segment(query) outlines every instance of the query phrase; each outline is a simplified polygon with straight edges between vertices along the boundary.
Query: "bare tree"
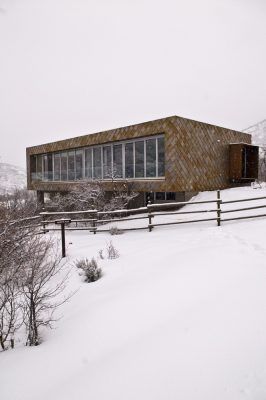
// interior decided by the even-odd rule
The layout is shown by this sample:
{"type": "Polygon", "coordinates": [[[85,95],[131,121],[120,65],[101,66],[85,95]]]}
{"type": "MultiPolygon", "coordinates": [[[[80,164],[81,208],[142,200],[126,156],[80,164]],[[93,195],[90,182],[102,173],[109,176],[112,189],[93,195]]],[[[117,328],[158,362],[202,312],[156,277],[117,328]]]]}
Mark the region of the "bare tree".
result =
{"type": "Polygon", "coordinates": [[[103,189],[102,182],[96,181],[81,181],[77,184],[67,193],[62,195],[58,194],[54,196],[50,204],[52,208],[62,211],[70,211],[75,210],[79,211],[93,209],[101,211],[109,211],[117,209],[125,209],[131,200],[139,194],[133,191],[133,183],[126,180],[121,181],[113,175],[110,175],[109,185],[110,183],[109,197],[103,189]]]}
{"type": "Polygon", "coordinates": [[[67,273],[61,273],[63,266],[56,246],[49,237],[41,238],[36,229],[36,217],[32,216],[37,211],[31,204],[31,197],[28,201],[25,196],[15,192],[14,197],[5,197],[0,204],[0,322],[0,345],[3,350],[7,348],[9,343],[14,347],[14,335],[24,321],[27,329],[27,345],[37,345],[40,341],[39,326],[50,326],[54,319],[53,314],[55,310],[66,298],[59,298],[65,288],[67,273]]]}
{"type": "Polygon", "coordinates": [[[51,239],[43,238],[36,236],[30,240],[27,250],[28,261],[25,265],[23,272],[22,288],[24,317],[24,321],[27,331],[27,339],[26,344],[30,346],[40,344],[40,336],[39,327],[46,326],[50,327],[54,321],[54,311],[63,303],[70,298],[70,294],[66,296],[63,295],[66,285],[68,276],[68,272],[64,273],[63,269],[65,265],[61,260],[57,247],[51,239]]]}
{"type": "Polygon", "coordinates": [[[17,330],[21,327],[23,321],[22,317],[20,299],[20,289],[17,282],[14,277],[10,277],[6,276],[6,280],[1,282],[0,289],[0,344],[2,349],[6,351],[6,343],[9,342],[12,349],[14,348],[15,338],[15,334],[17,330]]]}
{"type": "Polygon", "coordinates": [[[33,232],[29,227],[24,227],[23,224],[8,220],[3,221],[0,226],[0,344],[3,350],[7,347],[5,344],[8,340],[11,344],[11,347],[14,347],[14,334],[21,325],[20,300],[20,281],[23,274],[23,267],[27,256],[25,252],[25,249],[30,238],[33,232]]]}
{"type": "Polygon", "coordinates": [[[84,181],[80,181],[77,185],[73,186],[73,188],[67,193],[63,194],[57,193],[52,199],[50,203],[51,207],[56,209],[59,211],[70,211],[74,210],[79,211],[93,209],[103,209],[104,205],[106,201],[104,192],[101,185],[97,182],[84,181]]]}

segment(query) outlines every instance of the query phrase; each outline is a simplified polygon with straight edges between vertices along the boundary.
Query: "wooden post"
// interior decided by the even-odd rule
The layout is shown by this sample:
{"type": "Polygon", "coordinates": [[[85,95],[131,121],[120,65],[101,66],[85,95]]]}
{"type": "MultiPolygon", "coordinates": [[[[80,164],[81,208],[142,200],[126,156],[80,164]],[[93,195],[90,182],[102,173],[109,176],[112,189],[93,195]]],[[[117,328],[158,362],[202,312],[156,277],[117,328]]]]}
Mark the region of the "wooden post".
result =
{"type": "Polygon", "coordinates": [[[60,219],[62,220],[57,220],[56,219],[55,224],[60,224],[61,226],[61,235],[62,251],[62,258],[66,257],[65,240],[65,224],[67,223],[71,223],[71,219],[67,220],[68,219],[60,219]]]}
{"type": "MultiPolygon", "coordinates": [[[[42,214],[42,220],[43,230],[44,232],[42,233],[46,233],[45,230],[46,226],[45,219],[45,214],[42,214]]],[[[42,211],[45,212],[45,208],[43,206],[42,211]]]]}
{"type": "Polygon", "coordinates": [[[97,224],[98,214],[98,210],[96,210],[91,214],[89,215],[91,215],[93,220],[92,223],[93,233],[95,236],[96,232],[97,224]]]}
{"type": "Polygon", "coordinates": [[[92,224],[93,229],[93,233],[96,234],[96,223],[95,219],[93,219],[92,224]]]}
{"type": "Polygon", "coordinates": [[[148,218],[149,224],[148,229],[149,227],[149,232],[153,231],[152,230],[152,225],[151,227],[152,222],[151,207],[150,209],[151,204],[151,201],[149,200],[147,205],[148,209],[148,218]]]}
{"type": "Polygon", "coordinates": [[[217,226],[220,226],[221,224],[221,203],[220,194],[220,190],[217,190],[217,226]]]}
{"type": "Polygon", "coordinates": [[[63,259],[66,255],[65,244],[65,222],[62,221],[61,226],[61,234],[62,250],[62,257],[63,259]]]}

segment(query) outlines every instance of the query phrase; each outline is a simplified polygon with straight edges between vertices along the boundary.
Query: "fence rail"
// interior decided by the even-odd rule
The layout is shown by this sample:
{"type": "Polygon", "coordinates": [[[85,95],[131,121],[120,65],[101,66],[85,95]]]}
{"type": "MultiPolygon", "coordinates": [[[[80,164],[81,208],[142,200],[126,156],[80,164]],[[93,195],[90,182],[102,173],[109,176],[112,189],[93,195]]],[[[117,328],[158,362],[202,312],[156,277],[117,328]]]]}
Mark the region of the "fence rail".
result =
{"type": "Polygon", "coordinates": [[[43,230],[60,230],[60,228],[51,228],[51,224],[58,223],[59,220],[54,217],[73,216],[77,217],[67,223],[71,224],[75,223],[76,227],[70,226],[66,226],[65,230],[87,230],[95,234],[98,232],[108,232],[111,228],[103,229],[100,226],[112,223],[125,221],[144,220],[148,220],[147,226],[120,228],[124,231],[149,229],[147,230],[151,231],[158,226],[177,225],[181,224],[196,223],[208,221],[216,221],[218,226],[227,221],[265,217],[265,214],[247,216],[247,215],[237,217],[223,218],[223,214],[234,213],[264,208],[266,208],[266,203],[261,205],[239,208],[229,209],[223,209],[222,206],[227,204],[265,200],[266,196],[249,198],[234,200],[222,200],[220,197],[220,192],[218,189],[216,199],[199,201],[177,202],[162,204],[148,204],[147,207],[141,207],[137,209],[124,209],[108,211],[89,210],[79,211],[41,212],[39,216],[42,219],[41,224],[43,230]],[[197,214],[207,214],[214,213],[217,215],[209,218],[198,218],[194,219],[157,222],[157,218],[165,216],[197,214]],[[191,210],[185,211],[180,208],[186,205],[196,205],[200,204],[217,205],[212,207],[199,210],[191,210]],[[88,215],[88,217],[78,219],[77,215],[88,215]],[[138,214],[143,212],[143,216],[134,216],[131,214],[138,214]],[[53,216],[53,219],[48,219],[53,216]]]}
{"type": "Polygon", "coordinates": [[[88,231],[93,234],[104,232],[110,232],[113,227],[109,225],[116,222],[122,222],[138,220],[147,220],[148,223],[144,226],[134,227],[127,227],[115,228],[119,231],[126,231],[147,230],[150,232],[157,227],[177,225],[212,221],[216,221],[217,227],[228,221],[249,219],[266,217],[266,214],[245,215],[223,218],[223,215],[259,209],[266,208],[266,203],[253,206],[230,209],[223,209],[223,205],[246,202],[266,200],[266,196],[223,201],[218,190],[216,199],[199,201],[180,202],[161,204],[153,204],[149,203],[147,207],[143,207],[136,209],[127,209],[107,211],[89,210],[81,211],[41,212],[37,218],[41,219],[39,226],[43,227],[41,231],[43,233],[51,231],[61,231],[62,239],[62,256],[65,257],[65,231],[88,231]],[[204,218],[188,219],[177,219],[173,221],[157,221],[158,217],[171,216],[188,215],[203,214],[204,218]],[[211,205],[210,209],[190,210],[185,211],[180,208],[186,205],[194,205],[197,204],[206,204],[211,205]],[[213,213],[213,216],[207,217],[206,213],[213,213]],[[86,218],[77,218],[78,215],[87,216],[86,218]],[[134,216],[134,214],[141,214],[143,215],[134,216]],[[70,219],[73,215],[76,219],[70,219]],[[103,225],[108,225],[105,229],[103,225]],[[76,226],[73,226],[74,222],[76,226]]]}

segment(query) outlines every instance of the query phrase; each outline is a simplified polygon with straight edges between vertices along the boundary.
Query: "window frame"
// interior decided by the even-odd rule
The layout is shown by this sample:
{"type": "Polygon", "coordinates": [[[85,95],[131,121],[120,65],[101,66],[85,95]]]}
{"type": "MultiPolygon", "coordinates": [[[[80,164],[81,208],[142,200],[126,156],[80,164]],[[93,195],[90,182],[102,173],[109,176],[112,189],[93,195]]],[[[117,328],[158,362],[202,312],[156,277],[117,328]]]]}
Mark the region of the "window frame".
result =
{"type": "MultiPolygon", "coordinates": [[[[55,182],[70,182],[77,181],[76,172],[76,151],[82,151],[82,178],[77,180],[94,180],[109,181],[114,179],[118,181],[133,180],[161,180],[165,179],[165,172],[163,176],[158,176],[159,170],[159,160],[158,139],[163,138],[164,140],[164,166],[165,164],[165,133],[157,134],[135,138],[131,138],[124,140],[109,142],[95,145],[73,148],[60,150],[55,152],[51,152],[40,154],[38,156],[42,156],[42,174],[41,181],[51,181],[47,176],[45,180],[45,158],[48,162],[48,156],[52,157],[53,170],[52,173],[52,180],[55,182]],[[147,177],[147,168],[146,164],[147,160],[147,147],[146,142],[151,139],[155,139],[155,176],[151,176],[147,177]],[[136,143],[141,141],[144,143],[143,170],[144,172],[143,177],[136,177],[136,143]],[[118,145],[122,145],[121,157],[122,169],[122,177],[113,177],[114,161],[114,146],[118,145]],[[133,144],[133,177],[126,177],[126,144],[133,144]],[[104,177],[104,170],[103,149],[108,146],[111,150],[111,177],[104,177]],[[94,154],[94,149],[100,149],[101,161],[99,168],[101,168],[101,172],[100,177],[95,177],[94,154]],[[67,159],[67,179],[61,181],[61,154],[66,153],[67,159]],[[60,154],[60,180],[54,180],[55,173],[54,168],[54,158],[56,154],[60,154]],[[91,155],[91,177],[86,177],[86,151],[90,149],[91,155]],[[69,179],[69,153],[73,153],[74,163],[74,171],[71,171],[75,179],[69,179]]],[[[32,156],[36,156],[36,163],[37,165],[37,154],[32,156]]]]}

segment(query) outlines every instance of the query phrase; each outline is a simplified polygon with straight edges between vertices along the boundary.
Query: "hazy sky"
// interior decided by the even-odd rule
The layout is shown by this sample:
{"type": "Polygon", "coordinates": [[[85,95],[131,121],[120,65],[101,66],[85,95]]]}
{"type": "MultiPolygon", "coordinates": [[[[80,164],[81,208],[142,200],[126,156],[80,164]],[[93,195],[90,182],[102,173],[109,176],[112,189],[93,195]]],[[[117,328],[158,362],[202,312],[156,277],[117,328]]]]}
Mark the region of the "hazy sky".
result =
{"type": "Polygon", "coordinates": [[[266,118],[266,0],[41,0],[0,0],[0,161],[25,166],[25,147],[173,115],[177,115],[240,130],[266,118]]]}

